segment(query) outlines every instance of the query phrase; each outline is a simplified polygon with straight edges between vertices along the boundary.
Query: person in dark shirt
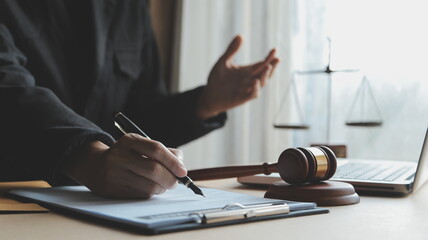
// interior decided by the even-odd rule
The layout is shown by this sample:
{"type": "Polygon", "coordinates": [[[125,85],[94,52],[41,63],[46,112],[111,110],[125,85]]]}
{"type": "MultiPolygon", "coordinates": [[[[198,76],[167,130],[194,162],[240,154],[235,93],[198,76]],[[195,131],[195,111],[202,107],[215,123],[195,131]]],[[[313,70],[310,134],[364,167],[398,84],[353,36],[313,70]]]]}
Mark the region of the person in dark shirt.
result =
{"type": "Polygon", "coordinates": [[[9,181],[43,179],[54,185],[81,183],[100,196],[120,198],[148,198],[155,194],[160,194],[177,183],[176,176],[181,177],[187,173],[182,163],[182,153],[174,148],[188,142],[224,125],[227,110],[244,103],[257,96],[279,61],[273,49],[263,61],[246,66],[236,66],[231,60],[242,44],[242,36],[236,36],[210,72],[207,84],[192,90],[177,94],[168,94],[162,79],[154,36],[151,27],[147,1],[81,0],[50,1],[46,0],[0,0],[0,181],[9,181]],[[112,115],[113,111],[122,111],[146,131],[154,140],[150,140],[136,134],[127,134],[121,138],[113,123],[112,115]]]}

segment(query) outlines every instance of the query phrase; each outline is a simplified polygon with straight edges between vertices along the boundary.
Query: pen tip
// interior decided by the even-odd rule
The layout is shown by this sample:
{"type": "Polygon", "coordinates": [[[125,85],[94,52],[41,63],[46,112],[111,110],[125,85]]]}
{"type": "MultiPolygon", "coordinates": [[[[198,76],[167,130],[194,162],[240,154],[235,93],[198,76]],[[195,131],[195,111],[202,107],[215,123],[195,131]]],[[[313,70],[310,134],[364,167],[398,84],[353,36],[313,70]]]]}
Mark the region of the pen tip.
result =
{"type": "Polygon", "coordinates": [[[193,184],[189,184],[189,186],[195,194],[205,197],[205,196],[202,191],[202,190],[192,183],[193,184]]]}

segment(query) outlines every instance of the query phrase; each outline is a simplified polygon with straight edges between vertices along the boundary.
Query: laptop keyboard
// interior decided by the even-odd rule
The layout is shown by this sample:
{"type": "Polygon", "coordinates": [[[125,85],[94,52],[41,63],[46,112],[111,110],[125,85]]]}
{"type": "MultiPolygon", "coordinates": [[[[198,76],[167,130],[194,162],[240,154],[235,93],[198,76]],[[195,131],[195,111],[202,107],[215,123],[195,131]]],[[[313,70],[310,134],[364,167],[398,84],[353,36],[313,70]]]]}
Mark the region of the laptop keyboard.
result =
{"type": "Polygon", "coordinates": [[[339,167],[338,168],[333,178],[349,179],[368,180],[392,182],[398,178],[407,171],[411,170],[412,166],[399,166],[401,167],[393,166],[387,166],[380,164],[355,163],[349,163],[339,167]]]}

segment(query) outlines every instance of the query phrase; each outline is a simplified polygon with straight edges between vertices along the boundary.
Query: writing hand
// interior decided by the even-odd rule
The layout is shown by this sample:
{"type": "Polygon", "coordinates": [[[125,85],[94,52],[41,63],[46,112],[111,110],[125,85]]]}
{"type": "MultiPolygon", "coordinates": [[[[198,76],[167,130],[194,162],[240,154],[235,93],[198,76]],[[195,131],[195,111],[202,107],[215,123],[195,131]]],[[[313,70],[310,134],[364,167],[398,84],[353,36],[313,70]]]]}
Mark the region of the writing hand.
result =
{"type": "Polygon", "coordinates": [[[238,35],[232,41],[226,51],[213,67],[208,78],[208,81],[200,97],[197,114],[201,119],[206,119],[214,116],[222,112],[242,104],[258,96],[261,88],[265,85],[267,81],[272,75],[276,67],[280,60],[276,56],[276,50],[272,49],[264,60],[247,66],[238,66],[233,63],[233,57],[237,52],[242,44],[243,38],[238,35]]]}
{"type": "Polygon", "coordinates": [[[100,142],[93,142],[73,155],[63,167],[63,172],[76,181],[86,186],[97,195],[113,198],[149,198],[156,194],[160,194],[176,186],[177,182],[176,176],[182,177],[188,174],[181,161],[182,155],[180,150],[167,148],[159,142],[145,138],[137,134],[130,133],[125,135],[121,138],[110,148],[100,142]]]}

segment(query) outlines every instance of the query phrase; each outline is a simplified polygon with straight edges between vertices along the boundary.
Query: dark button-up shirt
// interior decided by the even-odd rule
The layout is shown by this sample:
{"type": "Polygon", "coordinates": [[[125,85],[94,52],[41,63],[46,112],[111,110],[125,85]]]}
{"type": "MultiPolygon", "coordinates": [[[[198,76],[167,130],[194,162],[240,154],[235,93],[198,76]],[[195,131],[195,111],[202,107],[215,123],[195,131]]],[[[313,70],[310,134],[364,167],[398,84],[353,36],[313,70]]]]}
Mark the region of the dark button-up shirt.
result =
{"type": "Polygon", "coordinates": [[[113,124],[112,111],[122,111],[132,119],[154,139],[162,142],[168,146],[175,147],[195,139],[224,124],[225,113],[205,121],[198,120],[195,114],[196,104],[201,88],[178,94],[167,94],[162,79],[154,36],[151,27],[147,1],[49,0],[0,0],[0,180],[13,180],[44,179],[53,184],[61,184],[64,176],[58,173],[59,164],[73,149],[88,141],[98,140],[111,145],[119,135],[113,124]]]}

